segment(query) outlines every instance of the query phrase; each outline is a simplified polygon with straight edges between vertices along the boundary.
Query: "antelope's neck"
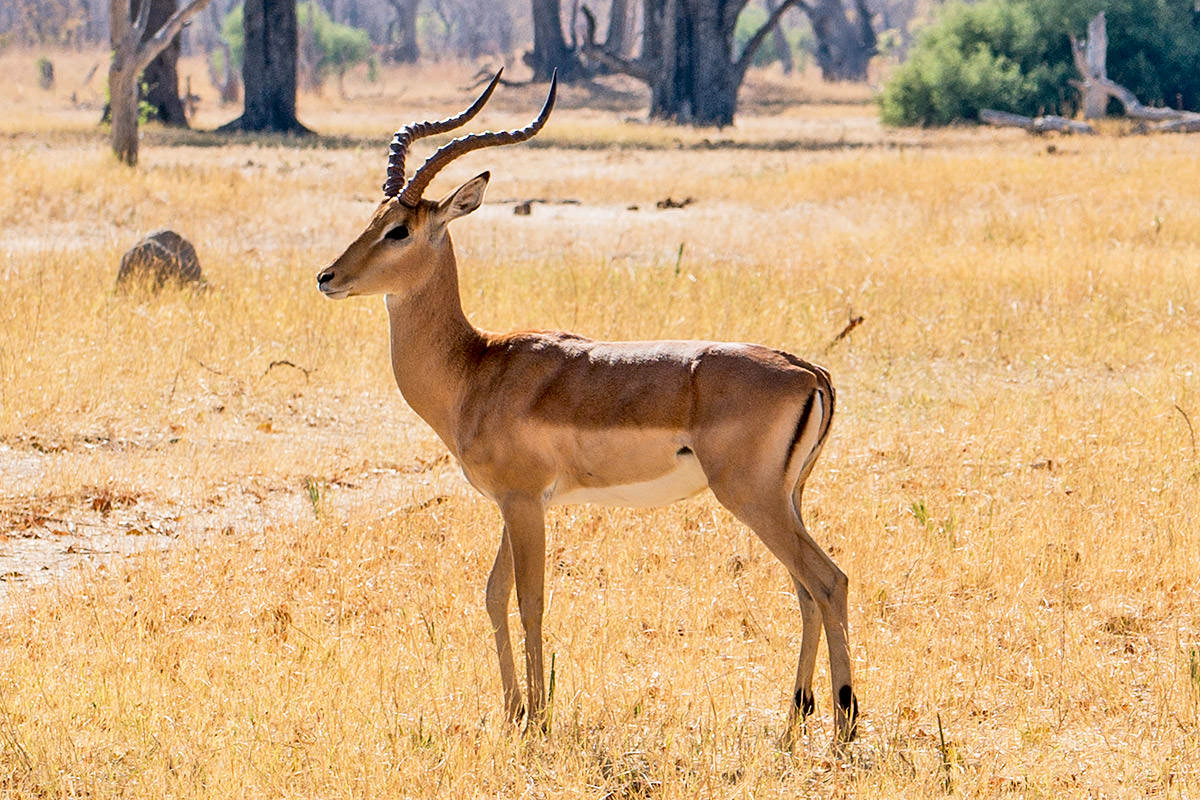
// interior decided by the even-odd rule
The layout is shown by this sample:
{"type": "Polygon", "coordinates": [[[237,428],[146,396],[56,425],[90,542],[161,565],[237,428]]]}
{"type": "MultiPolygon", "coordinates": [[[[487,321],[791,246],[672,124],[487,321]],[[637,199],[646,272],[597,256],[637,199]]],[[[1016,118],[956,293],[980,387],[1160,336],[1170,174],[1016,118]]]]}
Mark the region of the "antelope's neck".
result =
{"type": "Polygon", "coordinates": [[[386,296],[390,325],[390,351],[395,380],[407,403],[428,423],[455,454],[453,426],[461,391],[474,361],[484,345],[483,335],[473,327],[462,311],[455,259],[451,248],[447,248],[447,254],[427,283],[411,295],[405,296],[390,294],[386,296]]]}

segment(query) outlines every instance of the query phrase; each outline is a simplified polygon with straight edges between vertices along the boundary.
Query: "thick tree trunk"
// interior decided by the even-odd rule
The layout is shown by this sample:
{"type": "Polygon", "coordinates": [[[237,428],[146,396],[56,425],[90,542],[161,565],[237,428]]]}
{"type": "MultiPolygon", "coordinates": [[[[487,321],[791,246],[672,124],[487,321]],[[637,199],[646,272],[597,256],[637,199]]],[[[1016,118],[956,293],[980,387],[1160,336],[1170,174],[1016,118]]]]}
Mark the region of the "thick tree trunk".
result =
{"type": "Polygon", "coordinates": [[[848,14],[842,0],[817,0],[813,3],[801,6],[810,21],[817,44],[815,56],[824,80],[865,80],[870,59],[876,53],[876,37],[865,0],[854,0],[855,6],[852,20],[848,14]]]}
{"type": "Polygon", "coordinates": [[[395,19],[390,29],[390,43],[386,51],[387,60],[397,63],[411,64],[418,62],[420,55],[417,33],[418,0],[387,0],[395,13],[395,19]]]}
{"type": "Polygon", "coordinates": [[[659,45],[657,67],[650,70],[651,98],[651,116],[680,122],[721,127],[732,124],[737,105],[737,96],[747,68],[754,53],[785,11],[798,0],[781,0],[763,26],[753,36],[742,53],[735,55],[733,51],[737,17],[749,0],[647,0],[645,31],[647,36],[657,32],[659,45]],[[657,26],[651,26],[650,20],[655,13],[658,17],[657,26]]]}
{"type": "MultiPolygon", "coordinates": [[[[188,120],[180,97],[177,63],[181,48],[180,36],[176,35],[170,42],[148,65],[141,76],[146,88],[144,99],[155,109],[155,116],[158,121],[168,126],[188,128],[188,120]]],[[[177,0],[142,0],[151,4],[147,29],[143,36],[145,41],[161,28],[177,9],[177,0]]]]}
{"type": "Polygon", "coordinates": [[[628,40],[630,4],[629,0],[612,0],[610,7],[610,13],[604,47],[609,52],[623,56],[627,53],[629,44],[628,40]]]}
{"type": "Polygon", "coordinates": [[[241,117],[221,127],[222,131],[271,132],[305,135],[313,133],[298,121],[296,114],[298,28],[295,0],[246,0],[244,7],[244,33],[245,43],[243,60],[244,109],[241,117]]]}
{"type": "Polygon", "coordinates": [[[782,15],[800,0],[781,0],[767,20],[750,38],[741,54],[733,55],[734,32],[738,15],[749,0],[644,0],[643,49],[640,59],[630,60],[613,53],[595,42],[595,19],[584,6],[588,30],[583,52],[601,64],[645,81],[651,90],[650,117],[680,122],[721,127],[732,123],[737,104],[737,96],[747,68],[755,53],[782,15]]]}
{"type": "MultiPolygon", "coordinates": [[[[653,29],[658,35],[657,68],[650,70],[651,102],[650,117],[685,123],[722,126],[732,123],[741,75],[733,75],[732,52],[733,28],[725,29],[723,22],[728,2],[698,2],[694,0],[661,0],[647,3],[647,36],[653,29]]],[[[739,7],[745,4],[743,0],[736,3],[739,7]]]]}
{"type": "Polygon", "coordinates": [[[527,56],[527,62],[533,70],[533,81],[548,81],[557,68],[559,80],[573,80],[581,74],[582,70],[576,54],[568,48],[563,35],[560,8],[560,0],[531,0],[534,31],[533,51],[527,56]]]}

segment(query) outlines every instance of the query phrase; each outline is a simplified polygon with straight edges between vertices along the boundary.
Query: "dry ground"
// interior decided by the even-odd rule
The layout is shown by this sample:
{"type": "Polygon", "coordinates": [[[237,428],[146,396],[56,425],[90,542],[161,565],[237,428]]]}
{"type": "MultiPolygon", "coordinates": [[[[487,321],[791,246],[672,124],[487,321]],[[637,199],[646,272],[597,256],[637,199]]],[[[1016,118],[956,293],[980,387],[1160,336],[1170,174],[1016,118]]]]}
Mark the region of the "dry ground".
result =
{"type": "MultiPolygon", "coordinates": [[[[381,302],[321,300],[313,276],[359,230],[378,198],[386,136],[410,114],[451,111],[473,69],[394,73],[301,101],[301,118],[334,140],[304,144],[147,130],[138,170],[116,166],[95,123],[102,76],[83,78],[101,55],[58,56],[59,88],[35,89],[34,54],[6,52],[0,123],[0,550],[7,587],[0,616],[0,793],[33,797],[371,797],[1194,796],[1200,791],[1200,280],[1200,171],[1195,137],[1051,139],[965,128],[936,134],[880,130],[862,91],[756,77],[746,114],[734,130],[695,131],[621,121],[639,113],[636,88],[614,83],[595,95],[573,88],[536,145],[470,155],[437,180],[435,192],[491,167],[490,203],[455,228],[467,311],[484,328],[561,327],[604,338],[707,337],[773,343],[829,366],[839,389],[839,419],[806,493],[812,530],[851,577],[851,636],[864,717],[862,739],[845,760],[831,754],[827,676],[818,668],[818,716],[793,755],[777,750],[799,642],[799,617],[781,567],[710,498],[648,512],[571,507],[549,517],[547,652],[555,654],[554,730],[547,740],[520,738],[503,725],[482,587],[499,532],[498,514],[471,491],[391,385],[381,302]],[[126,298],[111,291],[120,254],[147,230],[173,226],[197,245],[212,290],[126,298]],[[541,198],[527,218],[512,215],[514,201],[541,198]],[[680,211],[654,208],[666,196],[695,201],[680,211]],[[96,551],[142,554],[101,562],[96,551]],[[854,314],[863,324],[834,342],[854,314]]],[[[503,90],[481,125],[520,123],[540,101],[536,88],[503,90]]],[[[235,112],[207,104],[197,123],[211,128],[235,112]]]]}

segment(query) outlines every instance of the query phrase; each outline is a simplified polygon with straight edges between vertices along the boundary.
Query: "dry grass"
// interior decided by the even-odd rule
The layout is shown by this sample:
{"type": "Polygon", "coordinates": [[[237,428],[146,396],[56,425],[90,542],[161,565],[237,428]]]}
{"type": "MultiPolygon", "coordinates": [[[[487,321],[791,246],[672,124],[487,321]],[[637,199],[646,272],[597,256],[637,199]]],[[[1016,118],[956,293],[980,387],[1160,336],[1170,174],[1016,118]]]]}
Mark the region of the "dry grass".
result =
{"type": "MultiPolygon", "coordinates": [[[[1200,457],[1191,427],[1200,424],[1200,170],[1191,137],[1037,140],[986,131],[884,133],[861,106],[816,106],[746,118],[734,131],[686,131],[632,124],[567,103],[538,146],[473,155],[438,180],[437,191],[490,166],[492,202],[456,228],[467,309],[484,327],[565,327],[605,338],[715,337],[776,343],[830,366],[840,391],[839,420],[807,492],[813,530],[851,577],[851,629],[865,730],[849,761],[832,758],[825,670],[819,667],[817,722],[793,756],[776,751],[799,640],[799,618],[780,565],[708,498],[648,513],[577,508],[551,514],[547,652],[557,654],[553,736],[525,742],[503,725],[482,585],[498,535],[498,514],[465,484],[391,386],[381,303],[322,301],[313,276],[357,232],[377,197],[383,145],[300,148],[269,141],[193,144],[150,129],[136,173],[114,165],[92,115],[26,87],[0,125],[0,480],[7,578],[30,577],[20,548],[105,537],[112,550],[151,531],[175,546],[108,563],[60,554],[79,568],[46,588],[10,582],[0,627],[0,792],[25,797],[602,797],[939,796],[979,796],[1196,796],[1200,783],[1200,457]],[[168,224],[195,241],[213,291],[127,299],[111,292],[120,253],[144,232],[168,224]],[[502,199],[551,200],[519,218],[502,199]],[[653,208],[666,195],[697,201],[680,212],[653,208]],[[866,321],[831,347],[852,312],[866,321]]],[[[353,140],[395,127],[409,100],[380,88],[389,102],[303,99],[306,120],[353,140]]],[[[501,106],[485,124],[516,122],[536,100],[534,88],[501,106]]],[[[428,88],[440,111],[459,103],[458,83],[428,88]]],[[[6,75],[27,67],[33,85],[32,54],[0,55],[6,75]]]]}

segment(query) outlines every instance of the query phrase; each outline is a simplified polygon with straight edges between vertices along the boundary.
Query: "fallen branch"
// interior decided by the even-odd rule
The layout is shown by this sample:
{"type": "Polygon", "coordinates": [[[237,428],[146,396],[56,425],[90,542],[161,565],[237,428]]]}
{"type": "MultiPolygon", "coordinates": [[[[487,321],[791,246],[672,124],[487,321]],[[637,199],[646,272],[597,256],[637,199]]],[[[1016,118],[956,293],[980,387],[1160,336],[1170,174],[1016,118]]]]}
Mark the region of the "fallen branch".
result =
{"type": "Polygon", "coordinates": [[[845,338],[860,325],[864,322],[865,318],[863,315],[851,315],[846,325],[829,343],[824,349],[822,353],[827,353],[840,341],[845,338]]]}
{"type": "Polygon", "coordinates": [[[291,367],[303,373],[307,381],[314,369],[301,366],[294,363],[288,360],[272,360],[262,375],[266,376],[270,371],[276,367],[291,367]]]}
{"type": "MultiPolygon", "coordinates": [[[[472,91],[485,84],[489,83],[495,78],[496,72],[493,70],[481,69],[473,76],[469,85],[463,87],[463,91],[472,91]]],[[[522,87],[531,86],[535,84],[534,80],[518,81],[513,81],[501,77],[498,82],[500,86],[511,87],[522,87]]]]}
{"type": "Polygon", "coordinates": [[[580,10],[585,20],[585,37],[581,44],[581,49],[584,55],[595,60],[615,72],[625,74],[646,82],[650,83],[658,66],[644,59],[631,60],[610,52],[595,41],[596,20],[594,15],[587,6],[583,5],[580,10]]]}
{"type": "Polygon", "coordinates": [[[421,502],[395,508],[390,511],[385,513],[382,518],[385,519],[400,514],[408,515],[417,511],[420,511],[445,502],[451,498],[448,495],[440,494],[421,502]]]}
{"type": "Polygon", "coordinates": [[[1017,127],[1036,134],[1051,132],[1074,134],[1094,135],[1097,131],[1087,123],[1052,115],[1045,115],[1034,118],[991,109],[984,109],[979,112],[979,120],[986,124],[999,127],[1017,127]]]}
{"type": "Polygon", "coordinates": [[[1173,406],[1183,417],[1189,431],[1191,442],[1191,446],[1194,458],[1197,454],[1197,443],[1195,431],[1189,416],[1185,410],[1177,403],[1173,406]]]}

